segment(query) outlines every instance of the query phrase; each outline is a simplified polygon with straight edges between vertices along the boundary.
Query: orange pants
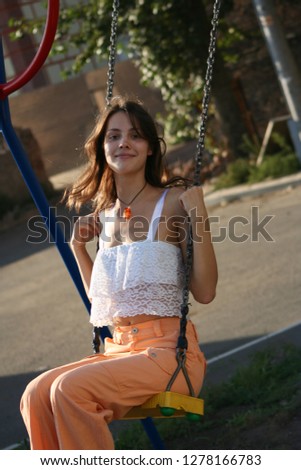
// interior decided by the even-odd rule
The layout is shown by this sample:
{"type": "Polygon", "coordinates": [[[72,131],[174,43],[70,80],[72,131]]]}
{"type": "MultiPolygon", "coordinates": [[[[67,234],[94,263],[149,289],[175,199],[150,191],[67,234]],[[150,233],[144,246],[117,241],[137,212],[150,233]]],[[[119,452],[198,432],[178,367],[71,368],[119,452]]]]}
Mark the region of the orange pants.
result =
{"type": "MultiPolygon", "coordinates": [[[[177,365],[175,349],[179,332],[179,318],[164,318],[128,326],[115,327],[113,339],[106,338],[104,354],[96,354],[79,361],[47,371],[30,382],[23,395],[21,402],[21,412],[29,434],[32,449],[51,449],[73,450],[114,449],[114,443],[108,425],[112,420],[121,418],[134,406],[139,405],[155,394],[165,390],[168,382],[177,365]]],[[[188,349],[186,363],[187,371],[196,394],[200,391],[203,382],[205,367],[205,359],[199,348],[196,332],[192,323],[188,321],[187,328],[188,349]]],[[[173,385],[172,391],[189,394],[188,387],[181,371],[173,385]]]]}

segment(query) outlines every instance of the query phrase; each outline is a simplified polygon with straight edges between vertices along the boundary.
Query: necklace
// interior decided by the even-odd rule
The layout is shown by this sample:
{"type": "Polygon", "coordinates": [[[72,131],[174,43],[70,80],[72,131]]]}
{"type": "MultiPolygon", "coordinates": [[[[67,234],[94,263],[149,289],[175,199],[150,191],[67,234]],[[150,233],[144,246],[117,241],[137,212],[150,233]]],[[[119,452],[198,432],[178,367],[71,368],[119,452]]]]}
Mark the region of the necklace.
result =
{"type": "Polygon", "coordinates": [[[147,182],[145,182],[144,186],[143,186],[129,203],[124,202],[117,194],[117,196],[120,202],[124,204],[126,206],[123,211],[123,217],[127,220],[129,220],[131,218],[132,212],[130,206],[134,201],[140,194],[143,191],[147,184],[147,182]]]}

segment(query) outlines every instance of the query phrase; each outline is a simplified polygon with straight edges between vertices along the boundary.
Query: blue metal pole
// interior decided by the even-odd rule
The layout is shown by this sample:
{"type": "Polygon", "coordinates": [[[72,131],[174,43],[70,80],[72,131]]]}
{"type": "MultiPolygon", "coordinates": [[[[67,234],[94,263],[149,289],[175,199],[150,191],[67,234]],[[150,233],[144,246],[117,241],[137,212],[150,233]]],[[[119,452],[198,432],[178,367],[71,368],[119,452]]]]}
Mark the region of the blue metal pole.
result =
{"type": "Polygon", "coordinates": [[[149,418],[142,419],[141,422],[147,435],[153,446],[155,450],[165,450],[164,442],[162,440],[154,423],[152,418],[148,417],[149,418]]]}

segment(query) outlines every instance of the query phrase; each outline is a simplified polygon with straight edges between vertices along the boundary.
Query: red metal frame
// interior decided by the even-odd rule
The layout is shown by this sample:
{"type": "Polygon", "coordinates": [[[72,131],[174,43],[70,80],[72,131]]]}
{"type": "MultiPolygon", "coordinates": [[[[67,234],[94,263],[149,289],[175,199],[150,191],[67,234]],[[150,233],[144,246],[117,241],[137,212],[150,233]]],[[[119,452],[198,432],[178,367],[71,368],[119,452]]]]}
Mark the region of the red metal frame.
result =
{"type": "Polygon", "coordinates": [[[44,33],[40,46],[34,58],[28,67],[22,74],[7,82],[0,84],[0,100],[4,100],[7,96],[23,86],[32,79],[43,65],[47,58],[53,44],[57,28],[59,17],[60,0],[48,0],[48,5],[47,16],[44,33]]]}

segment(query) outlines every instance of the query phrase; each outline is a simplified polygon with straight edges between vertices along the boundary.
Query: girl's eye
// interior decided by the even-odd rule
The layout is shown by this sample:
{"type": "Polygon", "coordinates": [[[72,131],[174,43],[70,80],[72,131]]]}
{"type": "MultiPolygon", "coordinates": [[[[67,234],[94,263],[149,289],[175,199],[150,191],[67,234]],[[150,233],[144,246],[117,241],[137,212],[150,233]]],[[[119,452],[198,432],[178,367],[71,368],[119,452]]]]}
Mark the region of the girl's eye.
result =
{"type": "Polygon", "coordinates": [[[141,138],[140,134],[136,133],[138,132],[133,132],[135,133],[132,133],[132,138],[136,139],[140,139],[141,138]]]}
{"type": "MultiPolygon", "coordinates": [[[[118,133],[110,133],[108,134],[107,134],[105,139],[109,142],[113,142],[119,140],[122,136],[122,134],[118,133]]],[[[129,133],[127,138],[129,138],[135,140],[142,139],[141,135],[137,132],[136,131],[129,133]]]]}
{"type": "Polygon", "coordinates": [[[107,136],[107,140],[110,141],[114,141],[118,139],[119,138],[119,134],[110,134],[107,136]]]}

